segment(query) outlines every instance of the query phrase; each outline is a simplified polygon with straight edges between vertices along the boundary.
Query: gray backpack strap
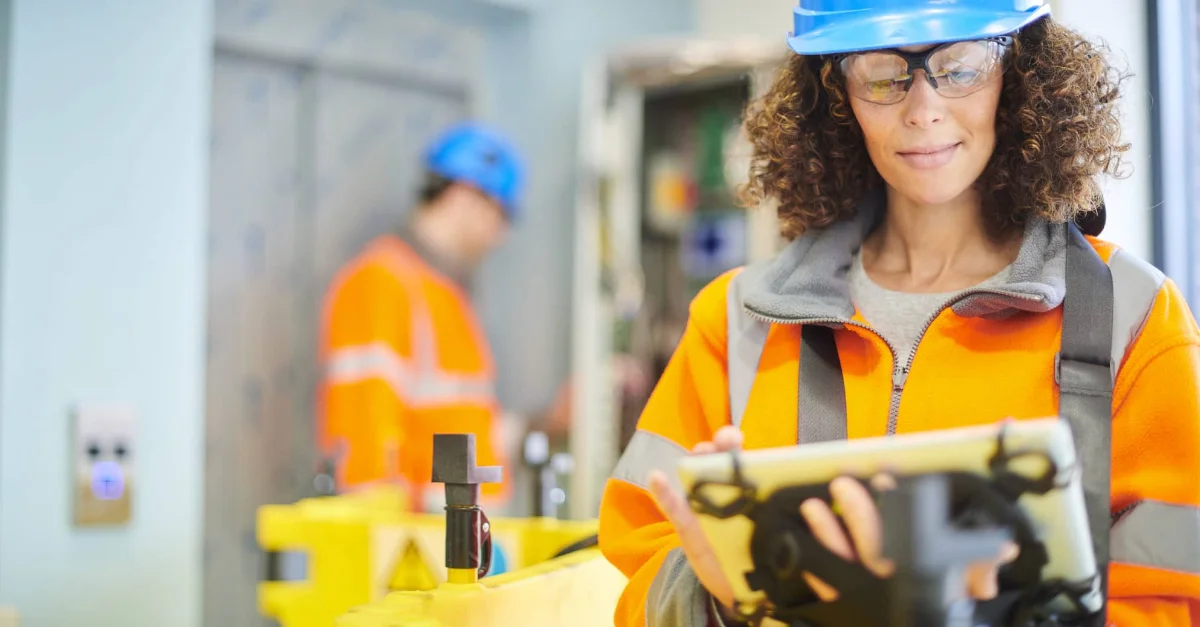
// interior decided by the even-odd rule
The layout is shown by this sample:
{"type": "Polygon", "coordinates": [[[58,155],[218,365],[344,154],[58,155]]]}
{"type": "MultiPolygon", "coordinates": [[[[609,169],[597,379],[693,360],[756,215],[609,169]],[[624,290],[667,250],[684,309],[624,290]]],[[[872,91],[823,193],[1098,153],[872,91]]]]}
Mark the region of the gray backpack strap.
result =
{"type": "Polygon", "coordinates": [[[806,324],[801,327],[801,342],[799,371],[798,440],[801,444],[847,439],[847,413],[844,380],[833,331],[830,327],[806,324]]]}
{"type": "Polygon", "coordinates": [[[1082,480],[1094,551],[1101,580],[1101,592],[1106,595],[1109,556],[1111,436],[1113,375],[1112,349],[1114,296],[1112,272],[1076,226],[1067,224],[1066,294],[1063,306],[1062,341],[1056,363],[1056,378],[1060,391],[1059,414],[1069,423],[1082,473],[1082,480]]]}
{"type": "Polygon", "coordinates": [[[743,296],[746,285],[759,270],[757,266],[749,266],[734,276],[731,280],[727,290],[727,378],[729,389],[730,412],[731,424],[740,428],[758,368],[759,362],[766,340],[770,325],[750,317],[743,309],[743,296]]]}

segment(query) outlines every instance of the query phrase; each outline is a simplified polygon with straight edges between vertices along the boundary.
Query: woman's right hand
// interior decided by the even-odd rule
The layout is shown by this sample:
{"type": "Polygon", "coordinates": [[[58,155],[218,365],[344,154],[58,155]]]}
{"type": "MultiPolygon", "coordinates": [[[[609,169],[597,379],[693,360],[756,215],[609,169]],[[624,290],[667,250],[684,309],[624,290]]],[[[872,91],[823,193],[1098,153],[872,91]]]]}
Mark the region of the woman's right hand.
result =
{"type": "MultiPolygon", "coordinates": [[[[848,477],[841,477],[831,483],[830,492],[849,533],[848,538],[831,507],[819,499],[811,499],[802,504],[801,512],[816,538],[827,548],[847,561],[858,561],[878,577],[889,577],[894,570],[893,564],[882,557],[882,520],[873,498],[862,483],[848,477]]],[[[651,493],[679,536],[682,549],[699,580],[713,597],[727,610],[733,607],[734,599],[732,587],[687,500],[675,491],[664,473],[656,471],[649,476],[651,493]]],[[[1018,547],[1010,542],[995,559],[972,564],[965,572],[964,593],[979,601],[996,596],[996,578],[999,566],[1016,558],[1018,547]]],[[[741,450],[743,434],[734,427],[726,425],[715,434],[712,442],[697,444],[692,451],[693,455],[741,450]]],[[[804,573],[805,580],[822,601],[836,600],[838,594],[836,590],[810,573],[804,573]]],[[[894,484],[889,477],[879,476],[872,483],[876,490],[888,490],[894,484]]]]}
{"type": "MultiPolygon", "coordinates": [[[[691,509],[687,500],[673,489],[667,476],[662,471],[653,471],[649,478],[650,490],[658,505],[680,538],[682,549],[699,580],[713,597],[727,609],[733,607],[734,595],[730,582],[724,574],[719,562],[699,523],[698,517],[691,509]]],[[[692,450],[692,455],[699,455],[740,450],[742,446],[742,433],[735,427],[725,426],[713,436],[713,441],[697,444],[692,450]]]]}

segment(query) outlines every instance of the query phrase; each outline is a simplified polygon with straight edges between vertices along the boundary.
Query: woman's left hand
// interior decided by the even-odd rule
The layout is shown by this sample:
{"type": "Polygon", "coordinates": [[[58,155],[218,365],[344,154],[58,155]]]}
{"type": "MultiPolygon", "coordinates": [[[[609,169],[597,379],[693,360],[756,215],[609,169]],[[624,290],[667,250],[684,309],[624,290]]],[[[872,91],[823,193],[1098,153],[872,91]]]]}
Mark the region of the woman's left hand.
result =
{"type": "MultiPolygon", "coordinates": [[[[843,531],[832,508],[821,499],[810,499],[801,504],[801,512],[810,526],[815,537],[835,554],[849,561],[861,561],[866,568],[880,577],[889,577],[894,571],[894,564],[882,557],[882,529],[885,524],[873,497],[863,484],[849,477],[840,477],[830,484],[831,495],[849,532],[849,538],[843,531]]],[[[995,558],[974,563],[967,568],[964,579],[964,593],[978,601],[989,600],[998,594],[997,576],[999,567],[1017,558],[1019,546],[1009,541],[995,558]]],[[[837,591],[811,574],[805,573],[806,580],[822,600],[831,601],[837,598],[837,591]]],[[[888,476],[878,476],[871,483],[876,490],[885,490],[894,487],[894,481],[888,476]]]]}

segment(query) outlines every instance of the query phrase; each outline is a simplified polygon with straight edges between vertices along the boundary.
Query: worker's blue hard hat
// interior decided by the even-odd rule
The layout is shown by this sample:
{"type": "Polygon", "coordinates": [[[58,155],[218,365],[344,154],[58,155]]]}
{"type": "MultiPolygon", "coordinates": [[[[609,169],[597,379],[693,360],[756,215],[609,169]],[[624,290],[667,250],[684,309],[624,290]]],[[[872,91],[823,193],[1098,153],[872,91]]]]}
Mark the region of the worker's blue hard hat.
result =
{"type": "Polygon", "coordinates": [[[496,199],[510,219],[515,218],[520,204],[524,183],[524,165],[518,151],[510,141],[494,130],[477,123],[463,123],[447,130],[432,142],[425,152],[425,166],[431,172],[452,181],[468,183],[496,199]]]}
{"type": "Polygon", "coordinates": [[[800,55],[816,55],[930,44],[984,38],[1010,34],[1050,13],[1049,0],[801,0],[794,12],[794,31],[787,40],[791,49],[800,55]]]}

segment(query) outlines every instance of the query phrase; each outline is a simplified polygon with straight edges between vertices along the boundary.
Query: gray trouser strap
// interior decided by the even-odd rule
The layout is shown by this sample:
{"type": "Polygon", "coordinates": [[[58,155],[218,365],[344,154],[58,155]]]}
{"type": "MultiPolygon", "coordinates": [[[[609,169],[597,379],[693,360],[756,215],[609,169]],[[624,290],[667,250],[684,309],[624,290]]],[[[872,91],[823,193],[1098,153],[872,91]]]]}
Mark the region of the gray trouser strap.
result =
{"type": "Polygon", "coordinates": [[[847,415],[843,377],[833,331],[830,327],[814,325],[803,325],[801,331],[801,344],[799,366],[798,440],[801,444],[847,439],[847,415]]]}
{"type": "Polygon", "coordinates": [[[1102,591],[1106,598],[1111,519],[1110,493],[1112,393],[1113,280],[1110,270],[1074,224],[1068,224],[1067,230],[1066,283],[1061,344],[1056,366],[1056,377],[1060,390],[1059,414],[1070,425],[1079,461],[1092,540],[1102,584],[1102,591]]]}
{"type": "MultiPolygon", "coordinates": [[[[846,417],[844,383],[832,328],[805,324],[801,331],[800,372],[804,384],[799,386],[798,435],[799,443],[807,443],[846,439],[846,417]]],[[[727,294],[727,371],[731,423],[740,429],[770,325],[745,315],[742,308],[742,291],[757,269],[752,265],[731,279],[727,294]]]]}

